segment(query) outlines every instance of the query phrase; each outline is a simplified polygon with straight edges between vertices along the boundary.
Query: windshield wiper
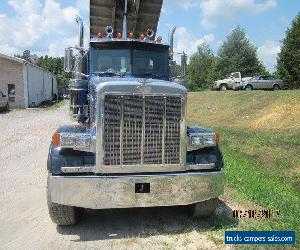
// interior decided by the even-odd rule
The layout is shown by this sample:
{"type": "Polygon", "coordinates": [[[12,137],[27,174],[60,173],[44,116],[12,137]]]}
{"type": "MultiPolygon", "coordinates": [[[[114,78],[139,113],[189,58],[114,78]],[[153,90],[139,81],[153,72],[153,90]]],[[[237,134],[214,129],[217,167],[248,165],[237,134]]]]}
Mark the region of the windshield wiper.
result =
{"type": "Polygon", "coordinates": [[[106,76],[110,77],[115,76],[120,76],[121,78],[121,74],[113,72],[105,71],[107,72],[96,72],[98,71],[92,73],[100,76],[106,76]]]}

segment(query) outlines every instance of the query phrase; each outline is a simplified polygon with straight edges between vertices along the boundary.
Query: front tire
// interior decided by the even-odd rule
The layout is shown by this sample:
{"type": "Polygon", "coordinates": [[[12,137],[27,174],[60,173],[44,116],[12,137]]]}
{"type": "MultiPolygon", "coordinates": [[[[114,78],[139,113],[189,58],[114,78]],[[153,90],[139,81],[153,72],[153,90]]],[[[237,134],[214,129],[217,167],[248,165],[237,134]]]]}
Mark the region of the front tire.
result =
{"type": "Polygon", "coordinates": [[[5,107],[5,111],[8,112],[9,110],[9,103],[7,103],[5,107]]]}
{"type": "Polygon", "coordinates": [[[245,86],[245,90],[247,91],[248,90],[253,90],[253,89],[252,85],[249,84],[245,86]]]}
{"type": "Polygon", "coordinates": [[[225,84],[221,84],[220,86],[220,90],[223,91],[224,91],[228,90],[228,86],[225,84]]]}
{"type": "Polygon", "coordinates": [[[215,199],[212,199],[198,203],[191,205],[190,210],[190,215],[194,217],[203,217],[201,218],[209,217],[214,213],[217,207],[218,203],[218,199],[217,198],[213,198],[215,199]]]}
{"type": "Polygon", "coordinates": [[[275,84],[273,87],[274,92],[275,91],[280,90],[280,88],[278,84],[275,84]]]}
{"type": "Polygon", "coordinates": [[[84,211],[84,210],[85,209],[71,206],[62,205],[51,202],[50,195],[50,190],[48,186],[47,187],[47,201],[49,212],[50,217],[53,222],[60,226],[69,226],[77,224],[81,219],[83,215],[84,211]]]}

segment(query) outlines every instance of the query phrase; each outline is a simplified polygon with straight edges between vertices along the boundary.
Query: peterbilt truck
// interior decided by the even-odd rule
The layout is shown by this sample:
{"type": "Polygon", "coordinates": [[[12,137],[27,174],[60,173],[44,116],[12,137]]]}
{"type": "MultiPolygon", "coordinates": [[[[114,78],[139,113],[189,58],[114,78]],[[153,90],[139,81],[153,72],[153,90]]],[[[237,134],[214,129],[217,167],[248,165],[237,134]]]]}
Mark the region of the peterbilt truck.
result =
{"type": "Polygon", "coordinates": [[[162,37],[156,35],[157,25],[163,0],[120,1],[102,0],[91,0],[90,5],[90,38],[88,50],[84,48],[84,30],[81,18],[76,18],[79,28],[79,45],[65,50],[65,71],[74,73],[70,85],[70,115],[74,123],[60,127],[53,135],[47,165],[48,171],[47,194],[49,213],[53,222],[59,225],[73,225],[80,221],[85,208],[92,209],[101,209],[168,206],[186,206],[193,216],[210,216],[216,208],[219,196],[224,192],[223,158],[219,146],[219,136],[209,129],[198,126],[187,126],[187,90],[183,85],[171,81],[170,70],[173,58],[173,39],[175,28],[171,30],[169,37],[170,44],[163,43],[162,37]]]}

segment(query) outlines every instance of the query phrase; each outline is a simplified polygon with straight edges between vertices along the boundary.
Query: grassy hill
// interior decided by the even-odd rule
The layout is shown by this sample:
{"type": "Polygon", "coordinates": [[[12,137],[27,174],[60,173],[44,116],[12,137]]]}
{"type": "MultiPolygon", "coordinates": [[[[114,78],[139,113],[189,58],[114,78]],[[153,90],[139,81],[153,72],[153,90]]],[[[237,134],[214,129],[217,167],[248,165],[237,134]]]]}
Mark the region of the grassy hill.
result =
{"type": "Polygon", "coordinates": [[[225,163],[225,170],[229,187],[234,187],[238,192],[239,199],[253,201],[267,209],[280,210],[280,215],[278,219],[260,220],[247,225],[248,229],[277,230],[297,230],[299,236],[300,222],[299,218],[300,210],[300,91],[262,91],[220,92],[207,91],[189,94],[188,113],[188,124],[197,124],[212,128],[222,136],[222,147],[225,163]]]}

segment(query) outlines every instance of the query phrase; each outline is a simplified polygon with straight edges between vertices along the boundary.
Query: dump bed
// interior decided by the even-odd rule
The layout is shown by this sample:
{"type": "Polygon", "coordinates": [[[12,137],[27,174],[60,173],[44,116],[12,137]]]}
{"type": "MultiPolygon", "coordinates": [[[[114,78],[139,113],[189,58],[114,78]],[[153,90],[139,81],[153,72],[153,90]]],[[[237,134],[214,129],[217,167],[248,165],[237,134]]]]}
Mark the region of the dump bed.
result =
{"type": "MultiPolygon", "coordinates": [[[[106,26],[112,26],[115,32],[122,32],[122,28],[124,8],[124,0],[90,0],[90,32],[91,36],[97,35],[99,31],[100,32],[105,32],[106,26]]],[[[163,2],[163,0],[128,0],[128,4],[129,8],[128,13],[128,32],[133,32],[136,34],[146,33],[147,29],[152,29],[156,33],[160,15],[163,2]]]]}

